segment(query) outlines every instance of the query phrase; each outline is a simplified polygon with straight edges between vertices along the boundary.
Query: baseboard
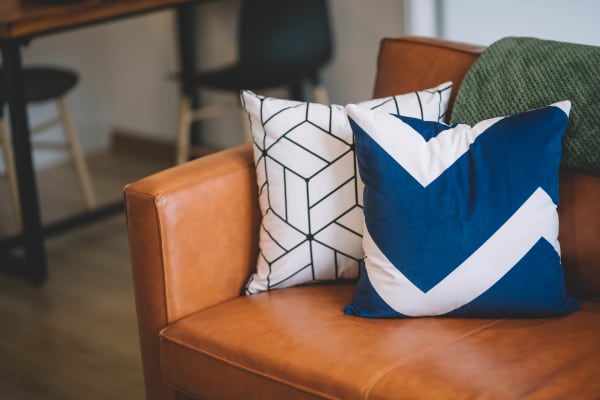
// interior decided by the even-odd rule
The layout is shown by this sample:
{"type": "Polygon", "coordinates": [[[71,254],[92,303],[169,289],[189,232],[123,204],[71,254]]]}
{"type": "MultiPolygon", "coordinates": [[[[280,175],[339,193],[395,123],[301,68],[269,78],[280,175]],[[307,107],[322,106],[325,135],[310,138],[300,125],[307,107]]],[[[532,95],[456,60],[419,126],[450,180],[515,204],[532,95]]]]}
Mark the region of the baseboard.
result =
{"type": "MultiPolygon", "coordinates": [[[[128,156],[150,158],[167,163],[174,164],[175,160],[175,144],[169,141],[158,139],[151,135],[119,128],[113,130],[111,134],[111,150],[117,153],[124,154],[128,156]]],[[[191,152],[193,157],[201,157],[219,151],[220,149],[208,146],[201,146],[197,147],[192,147],[191,152]]]]}
{"type": "Polygon", "coordinates": [[[112,151],[130,156],[156,159],[158,161],[162,161],[168,163],[173,163],[175,158],[175,147],[174,143],[164,140],[158,139],[142,132],[135,132],[118,128],[120,129],[114,129],[111,133],[111,147],[112,151]]]}

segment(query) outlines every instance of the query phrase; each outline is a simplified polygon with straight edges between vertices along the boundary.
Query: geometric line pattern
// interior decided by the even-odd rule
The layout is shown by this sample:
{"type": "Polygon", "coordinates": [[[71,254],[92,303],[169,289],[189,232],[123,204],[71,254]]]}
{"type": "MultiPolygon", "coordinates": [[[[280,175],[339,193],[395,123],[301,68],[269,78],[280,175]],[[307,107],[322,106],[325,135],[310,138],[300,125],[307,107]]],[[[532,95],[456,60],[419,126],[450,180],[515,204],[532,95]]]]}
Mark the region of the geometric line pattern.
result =
{"type": "MultiPolygon", "coordinates": [[[[246,285],[247,294],[318,281],[357,278],[360,261],[364,258],[362,247],[363,211],[362,196],[363,184],[359,177],[354,150],[354,140],[344,107],[261,97],[249,91],[243,91],[241,97],[242,105],[248,113],[252,132],[259,200],[262,217],[260,232],[257,269],[246,285]]],[[[363,102],[359,106],[437,121],[444,119],[452,85],[448,82],[429,90],[363,102]]]]}

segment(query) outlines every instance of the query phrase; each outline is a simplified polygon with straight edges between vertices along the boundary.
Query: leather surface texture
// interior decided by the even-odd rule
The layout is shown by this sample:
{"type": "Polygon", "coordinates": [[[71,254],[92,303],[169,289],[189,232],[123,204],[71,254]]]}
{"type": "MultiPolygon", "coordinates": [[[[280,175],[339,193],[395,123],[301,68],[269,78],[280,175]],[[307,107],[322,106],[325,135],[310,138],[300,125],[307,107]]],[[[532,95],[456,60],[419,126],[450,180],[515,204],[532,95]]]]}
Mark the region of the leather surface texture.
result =
{"type": "Polygon", "coordinates": [[[158,173],[131,184],[125,188],[126,210],[138,324],[147,395],[149,399],[172,399],[172,391],[161,382],[158,352],[158,332],[170,323],[199,310],[240,295],[242,289],[256,261],[259,220],[253,158],[250,145],[240,147],[205,157],[158,173]]]}
{"type": "Polygon", "coordinates": [[[161,362],[167,382],[206,399],[314,399],[475,398],[522,398],[528,396],[543,398],[592,398],[600,393],[600,382],[595,377],[600,360],[600,343],[597,336],[600,329],[600,303],[584,302],[580,311],[562,318],[534,319],[462,319],[456,318],[368,319],[344,315],[342,310],[353,294],[353,284],[327,284],[283,289],[247,297],[241,297],[199,312],[173,324],[161,332],[161,362]]]}
{"type": "Polygon", "coordinates": [[[451,114],[452,107],[459,86],[471,65],[483,51],[484,47],[465,43],[442,41],[435,39],[415,37],[403,37],[401,38],[386,38],[381,41],[377,64],[377,73],[374,88],[373,98],[377,98],[421,90],[434,86],[446,81],[452,81],[454,85],[447,114],[447,120],[451,114]]]}
{"type": "Polygon", "coordinates": [[[600,299],[600,177],[585,174],[565,169],[562,169],[560,175],[560,201],[558,209],[559,213],[559,240],[561,247],[561,256],[569,291],[574,295],[600,299]]]}
{"type": "MultiPolygon", "coordinates": [[[[260,216],[258,211],[256,179],[251,145],[244,145],[171,168],[126,186],[125,194],[134,288],[147,398],[153,400],[183,398],[214,399],[283,399],[512,398],[600,398],[600,302],[600,179],[566,170],[561,171],[560,240],[569,290],[584,299],[581,310],[558,319],[492,319],[425,318],[405,320],[377,320],[345,316],[342,309],[351,300],[353,284],[330,284],[283,289],[248,297],[239,295],[256,262],[260,216]]],[[[421,38],[384,39],[381,44],[374,95],[378,97],[418,90],[451,79],[457,87],[483,47],[421,38]]]]}

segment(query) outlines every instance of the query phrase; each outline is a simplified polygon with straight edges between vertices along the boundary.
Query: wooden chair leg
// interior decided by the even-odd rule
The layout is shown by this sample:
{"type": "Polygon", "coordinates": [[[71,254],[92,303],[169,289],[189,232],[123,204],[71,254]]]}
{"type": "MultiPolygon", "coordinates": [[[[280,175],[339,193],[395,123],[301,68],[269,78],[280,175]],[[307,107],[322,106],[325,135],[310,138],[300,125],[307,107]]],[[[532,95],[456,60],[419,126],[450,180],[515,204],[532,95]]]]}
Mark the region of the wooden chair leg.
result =
{"type": "Polygon", "coordinates": [[[244,138],[246,142],[252,142],[253,138],[252,139],[252,134],[249,116],[247,112],[242,109],[241,110],[241,121],[243,130],[244,138]]]}
{"type": "Polygon", "coordinates": [[[97,199],[83,151],[71,117],[64,98],[60,98],[58,101],[60,117],[68,143],[82,191],[86,206],[89,210],[97,206],[97,199]]]}
{"type": "Polygon", "coordinates": [[[20,206],[15,165],[11,140],[6,127],[4,119],[0,119],[0,144],[2,147],[3,155],[11,201],[14,213],[15,222],[18,232],[22,229],[21,207],[20,206]]]}
{"type": "Polygon", "coordinates": [[[191,100],[186,96],[182,96],[180,100],[179,121],[175,160],[176,158],[176,164],[181,164],[187,161],[190,157],[191,125],[192,120],[191,115],[191,100]]]}
{"type": "Polygon", "coordinates": [[[322,104],[330,104],[328,93],[324,85],[320,84],[318,84],[313,87],[312,92],[313,98],[315,102],[322,104]]]}

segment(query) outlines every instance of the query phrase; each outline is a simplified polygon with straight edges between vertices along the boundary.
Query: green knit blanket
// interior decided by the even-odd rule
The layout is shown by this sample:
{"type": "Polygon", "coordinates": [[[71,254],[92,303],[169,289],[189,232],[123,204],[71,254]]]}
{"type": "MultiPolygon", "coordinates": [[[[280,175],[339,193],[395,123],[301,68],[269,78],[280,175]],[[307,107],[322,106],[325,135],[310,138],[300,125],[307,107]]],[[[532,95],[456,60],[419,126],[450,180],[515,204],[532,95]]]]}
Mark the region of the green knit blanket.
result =
{"type": "Polygon", "coordinates": [[[563,144],[562,166],[590,174],[600,176],[600,47],[530,38],[509,37],[500,40],[488,47],[469,70],[458,92],[451,119],[452,123],[459,122],[472,125],[484,119],[506,115],[548,105],[556,101],[570,100],[572,104],[569,124],[563,144]]]}

